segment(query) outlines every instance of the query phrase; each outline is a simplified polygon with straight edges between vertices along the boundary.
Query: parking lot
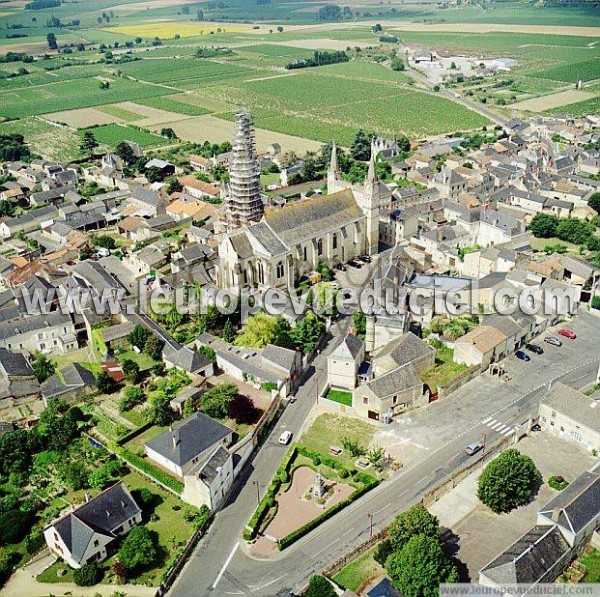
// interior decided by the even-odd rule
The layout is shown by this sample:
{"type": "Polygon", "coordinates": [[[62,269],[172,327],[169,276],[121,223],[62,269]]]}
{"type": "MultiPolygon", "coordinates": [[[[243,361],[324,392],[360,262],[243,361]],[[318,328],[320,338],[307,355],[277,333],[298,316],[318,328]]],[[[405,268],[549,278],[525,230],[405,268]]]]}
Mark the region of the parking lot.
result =
{"type": "MultiPolygon", "coordinates": [[[[431,512],[439,517],[442,526],[451,529],[453,535],[451,542],[456,550],[456,557],[465,564],[471,580],[476,582],[480,569],[510,545],[535,524],[537,511],[557,493],[545,483],[540,488],[532,502],[509,513],[498,515],[479,502],[476,497],[477,480],[482,469],[470,476],[430,508],[431,512]]],[[[515,446],[518,450],[532,458],[540,471],[545,482],[551,475],[563,475],[569,482],[593,465],[595,460],[588,452],[576,445],[545,433],[541,432],[524,439],[515,446]]]]}

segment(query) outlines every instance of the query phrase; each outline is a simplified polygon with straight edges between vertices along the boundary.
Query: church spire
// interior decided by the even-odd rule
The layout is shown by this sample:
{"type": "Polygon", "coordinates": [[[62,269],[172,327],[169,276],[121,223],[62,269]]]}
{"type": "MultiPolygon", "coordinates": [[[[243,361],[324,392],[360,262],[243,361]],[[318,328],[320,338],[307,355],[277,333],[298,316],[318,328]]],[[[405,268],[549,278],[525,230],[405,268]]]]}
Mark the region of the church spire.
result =
{"type": "Polygon", "coordinates": [[[327,193],[330,194],[335,193],[338,189],[339,166],[338,162],[337,153],[337,146],[334,140],[332,146],[331,152],[331,156],[329,168],[327,174],[327,193]]]}
{"type": "Polygon", "coordinates": [[[369,162],[369,166],[367,175],[366,179],[366,183],[374,183],[378,182],[378,178],[375,157],[376,159],[376,150],[373,144],[371,144],[371,156],[369,162]]]}
{"type": "Polygon", "coordinates": [[[337,146],[335,141],[333,141],[332,146],[331,155],[330,166],[329,171],[338,173],[339,169],[339,168],[337,156],[337,146]]]}

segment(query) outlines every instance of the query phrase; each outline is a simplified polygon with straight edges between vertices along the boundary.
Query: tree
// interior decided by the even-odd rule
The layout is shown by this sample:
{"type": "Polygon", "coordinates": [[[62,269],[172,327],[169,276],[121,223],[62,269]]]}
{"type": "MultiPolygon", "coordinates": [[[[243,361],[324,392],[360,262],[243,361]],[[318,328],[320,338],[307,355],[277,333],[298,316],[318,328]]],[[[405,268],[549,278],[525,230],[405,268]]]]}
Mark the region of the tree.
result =
{"type": "Polygon", "coordinates": [[[144,342],[143,347],[143,351],[155,361],[160,361],[162,357],[163,342],[161,341],[159,337],[151,333],[144,342]]]}
{"type": "Polygon", "coordinates": [[[134,361],[130,359],[125,359],[122,363],[122,367],[123,373],[125,377],[128,381],[132,383],[136,383],[140,372],[140,368],[138,364],[134,361]]]}
{"type": "Polygon", "coordinates": [[[320,575],[316,575],[311,577],[308,588],[304,594],[307,597],[336,597],[336,593],[330,582],[324,577],[320,575]]]}
{"type": "Polygon", "coordinates": [[[231,322],[228,318],[224,325],[223,330],[223,339],[227,342],[233,343],[236,338],[236,333],[231,322]]]}
{"type": "Polygon", "coordinates": [[[96,377],[98,391],[102,394],[111,394],[115,391],[117,387],[117,383],[107,372],[103,371],[96,377]]]}
{"type": "Polygon", "coordinates": [[[278,318],[278,319],[274,334],[271,343],[277,346],[284,348],[291,349],[295,349],[294,339],[291,336],[291,327],[288,321],[282,318],[278,318]]]}
{"type": "Polygon", "coordinates": [[[358,441],[347,436],[343,436],[340,440],[343,447],[346,450],[354,457],[359,457],[365,454],[365,450],[358,441]]]}
{"type": "Polygon", "coordinates": [[[249,318],[243,329],[242,334],[238,335],[235,341],[235,345],[262,348],[272,342],[277,326],[278,319],[261,311],[249,318]]]}
{"type": "Polygon", "coordinates": [[[75,491],[83,489],[88,487],[88,480],[89,472],[83,461],[78,460],[71,463],[67,464],[63,471],[61,476],[65,483],[75,491]]]}
{"type": "Polygon", "coordinates": [[[0,200],[0,217],[10,217],[14,216],[15,210],[15,206],[8,200],[0,200]]]}
{"type": "Polygon", "coordinates": [[[477,497],[496,513],[506,512],[525,504],[529,501],[536,486],[541,480],[541,476],[532,459],[513,448],[506,451],[487,465],[479,479],[477,497]]]}
{"type": "Polygon", "coordinates": [[[85,564],[80,568],[75,570],[73,574],[73,579],[76,585],[81,586],[92,586],[99,583],[102,578],[102,574],[99,568],[94,564],[85,564]]]}
{"type": "Polygon", "coordinates": [[[56,367],[54,363],[49,360],[47,356],[43,354],[38,352],[35,357],[31,364],[33,370],[39,382],[42,383],[50,377],[56,372],[56,367]]]}
{"type": "Polygon", "coordinates": [[[590,196],[588,200],[588,205],[598,213],[600,214],[600,192],[597,192],[590,196]]]}
{"type": "Polygon", "coordinates": [[[400,58],[398,57],[394,57],[391,61],[391,66],[392,70],[397,71],[404,71],[405,69],[405,65],[404,61],[400,58]]]}
{"type": "Polygon", "coordinates": [[[220,419],[228,418],[230,404],[238,394],[238,390],[236,385],[231,383],[221,383],[206,391],[202,396],[200,410],[211,418],[220,419]]]}
{"type": "Polygon", "coordinates": [[[350,148],[351,156],[356,160],[364,161],[369,160],[371,152],[371,139],[369,135],[367,135],[363,129],[359,129],[355,136],[350,148]]]}
{"type": "Polygon", "coordinates": [[[261,412],[254,404],[252,400],[247,396],[238,394],[229,402],[228,409],[228,417],[240,424],[254,424],[261,412]]]}
{"type": "Polygon", "coordinates": [[[436,597],[439,593],[439,583],[457,582],[459,573],[449,557],[443,550],[438,539],[425,535],[414,535],[400,551],[396,551],[389,556],[386,562],[386,570],[395,587],[406,597],[436,597]]]}
{"type": "Polygon", "coordinates": [[[51,32],[47,34],[47,40],[48,46],[50,50],[56,50],[58,49],[58,45],[56,37],[54,33],[52,32],[51,32]]]}
{"type": "Polygon", "coordinates": [[[388,558],[394,551],[392,543],[390,539],[385,539],[378,543],[375,549],[373,556],[374,560],[382,566],[384,566],[388,558]]]}
{"type": "Polygon", "coordinates": [[[125,388],[125,389],[121,398],[119,402],[119,410],[123,412],[127,411],[144,401],[144,394],[141,388],[134,386],[129,386],[125,388]]]}
{"type": "Polygon", "coordinates": [[[383,447],[379,446],[374,446],[368,450],[366,456],[368,461],[376,468],[385,455],[385,451],[383,447]]]}
{"type": "Polygon", "coordinates": [[[114,250],[117,246],[115,239],[107,235],[101,235],[99,236],[91,236],[90,239],[92,241],[93,245],[99,247],[111,250],[114,250]]]}
{"type": "Polygon", "coordinates": [[[438,519],[429,513],[423,505],[419,503],[414,505],[406,511],[398,515],[391,524],[389,530],[389,538],[395,551],[400,551],[413,536],[420,535],[424,535],[438,540],[440,532],[438,519]]]}
{"type": "Polygon", "coordinates": [[[364,312],[360,311],[356,311],[353,315],[353,323],[354,331],[357,337],[364,339],[366,334],[366,316],[364,312]]]}
{"type": "Polygon", "coordinates": [[[339,6],[335,5],[326,5],[318,10],[317,15],[317,21],[338,21],[342,20],[343,16],[342,10],[339,6]]]}
{"type": "Polygon", "coordinates": [[[164,394],[165,393],[157,392],[152,398],[150,402],[150,407],[147,413],[148,422],[152,423],[152,424],[161,426],[169,424],[172,420],[173,416],[173,412],[170,406],[170,397],[164,394]]]}
{"type": "Polygon", "coordinates": [[[306,354],[310,353],[316,346],[320,338],[324,331],[325,326],[312,311],[308,311],[304,316],[291,331],[291,335],[297,348],[301,350],[306,354]]]}
{"type": "Polygon", "coordinates": [[[136,347],[141,350],[145,347],[145,344],[151,334],[149,330],[140,324],[136,324],[130,333],[128,334],[127,339],[131,345],[136,347]]]}
{"type": "Polygon", "coordinates": [[[131,530],[124,540],[118,553],[118,560],[129,570],[142,569],[152,564],[157,555],[157,548],[156,533],[149,531],[144,525],[138,525],[131,530]]]}
{"type": "Polygon", "coordinates": [[[161,129],[160,134],[170,140],[173,140],[178,138],[178,137],[173,128],[167,127],[161,129]]]}
{"type": "Polygon", "coordinates": [[[83,136],[81,141],[80,146],[81,151],[91,155],[96,147],[98,147],[98,143],[93,134],[92,130],[86,130],[83,136]]]}
{"type": "Polygon", "coordinates": [[[127,165],[131,165],[136,161],[136,157],[133,149],[129,143],[122,141],[117,146],[115,150],[116,155],[122,159],[127,165]]]}
{"type": "Polygon", "coordinates": [[[540,238],[548,238],[556,236],[556,231],[558,224],[558,218],[552,215],[543,213],[538,213],[533,218],[530,224],[529,229],[534,236],[540,238]]]}

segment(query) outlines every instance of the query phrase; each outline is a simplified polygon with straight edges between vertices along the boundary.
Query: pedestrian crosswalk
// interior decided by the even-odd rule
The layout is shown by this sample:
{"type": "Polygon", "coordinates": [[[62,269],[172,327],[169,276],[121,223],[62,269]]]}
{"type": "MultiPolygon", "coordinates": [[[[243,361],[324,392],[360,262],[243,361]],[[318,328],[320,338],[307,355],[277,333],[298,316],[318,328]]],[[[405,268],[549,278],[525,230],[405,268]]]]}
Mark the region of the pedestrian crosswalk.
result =
{"type": "Polygon", "coordinates": [[[491,417],[488,417],[481,422],[488,427],[493,431],[499,433],[500,435],[507,436],[514,432],[514,427],[506,424],[491,417]]]}

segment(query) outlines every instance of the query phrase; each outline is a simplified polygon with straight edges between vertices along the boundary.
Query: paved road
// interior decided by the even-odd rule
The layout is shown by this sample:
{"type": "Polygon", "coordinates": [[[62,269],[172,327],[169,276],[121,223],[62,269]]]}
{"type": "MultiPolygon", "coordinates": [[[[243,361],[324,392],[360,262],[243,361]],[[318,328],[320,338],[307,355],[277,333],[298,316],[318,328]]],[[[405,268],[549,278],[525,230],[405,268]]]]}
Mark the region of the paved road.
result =
{"type": "MultiPolygon", "coordinates": [[[[568,341],[560,349],[543,343],[546,353],[526,364],[512,357],[506,360],[506,367],[512,378],[508,383],[482,376],[467,384],[447,400],[435,403],[415,414],[413,423],[445,427],[437,442],[422,459],[410,465],[286,550],[269,559],[256,560],[246,553],[240,535],[256,504],[256,486],[247,481],[234,503],[219,513],[207,538],[195,553],[173,590],[173,595],[287,595],[300,589],[309,578],[365,540],[369,532],[369,513],[373,515],[375,531],[385,527],[395,515],[417,501],[449,474],[465,463],[464,446],[486,434],[488,444],[494,443],[537,411],[537,405],[553,381],[560,380],[576,387],[582,387],[594,381],[598,367],[597,339],[600,332],[600,319],[582,313],[569,327],[577,332],[578,340],[568,341]]],[[[252,476],[264,490],[286,451],[271,438],[259,455],[252,476]]],[[[302,388],[299,400],[285,411],[280,422],[280,428],[299,429],[314,400],[316,380],[302,388]]],[[[317,359],[314,379],[324,380],[322,356],[317,359]]]]}

